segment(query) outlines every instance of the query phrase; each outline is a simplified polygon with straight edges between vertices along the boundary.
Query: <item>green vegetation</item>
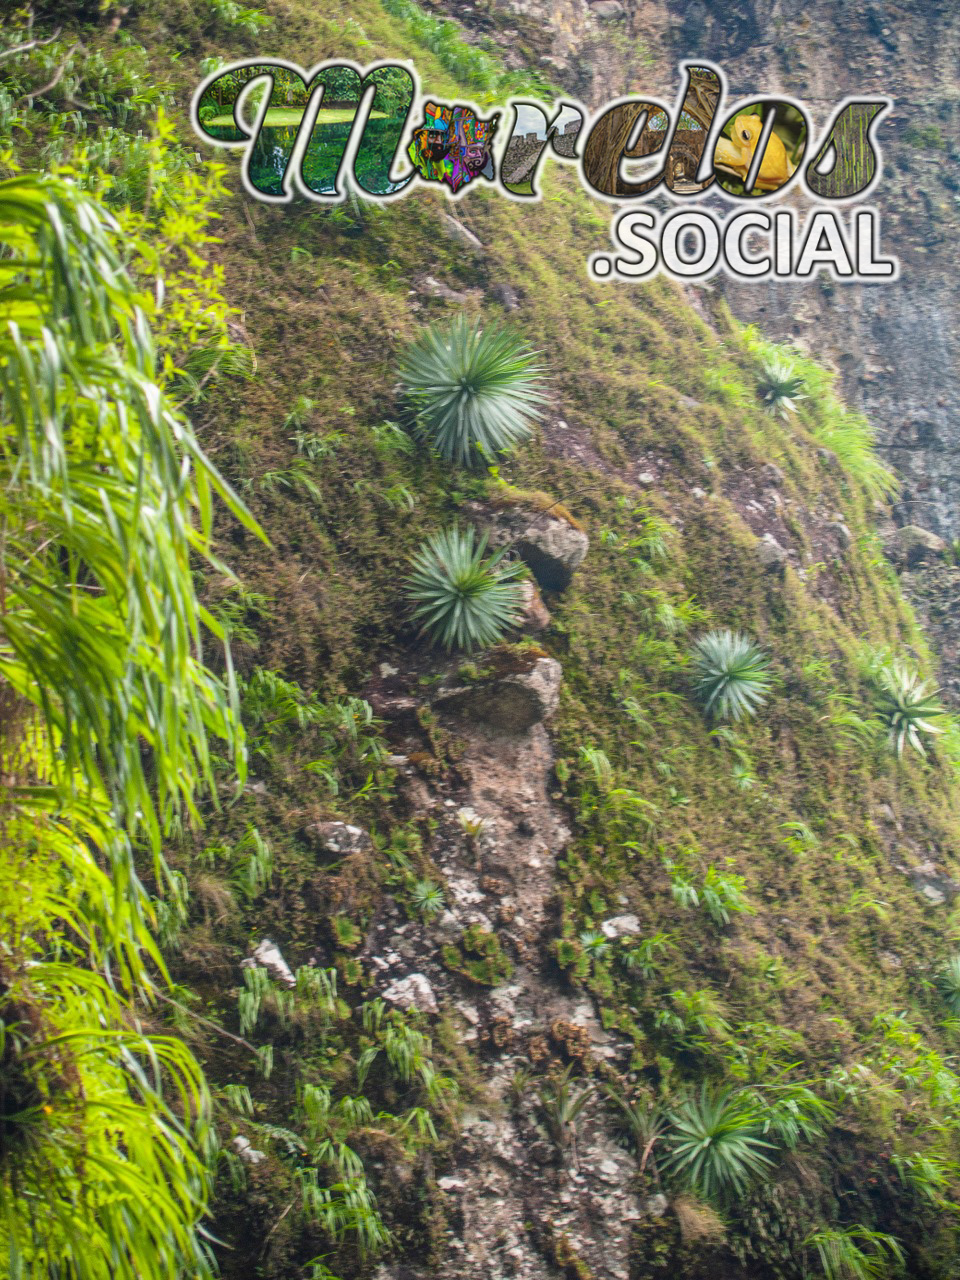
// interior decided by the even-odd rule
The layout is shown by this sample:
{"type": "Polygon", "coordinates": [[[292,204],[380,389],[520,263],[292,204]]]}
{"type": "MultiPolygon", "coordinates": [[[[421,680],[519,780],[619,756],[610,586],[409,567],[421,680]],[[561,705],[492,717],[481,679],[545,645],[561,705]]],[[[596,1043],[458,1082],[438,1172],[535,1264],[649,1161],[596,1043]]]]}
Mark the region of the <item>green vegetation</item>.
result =
{"type": "Polygon", "coordinates": [[[407,579],[407,594],[416,606],[414,616],[434,643],[443,645],[448,651],[454,648],[467,650],[495,644],[507,629],[517,621],[520,605],[520,592],[515,580],[525,572],[521,562],[504,560],[505,550],[486,557],[486,535],[477,542],[473,527],[462,530],[455,527],[433,535],[413,558],[413,571],[407,579]]]}
{"type": "MultiPolygon", "coordinates": [[[[42,1248],[91,1277],[206,1273],[209,1248],[226,1280],[361,1280],[380,1266],[447,1266],[454,1219],[436,1180],[459,1166],[458,1106],[490,1117],[489,1080],[516,1078],[510,1124],[545,1137],[590,1180],[593,1134],[616,1118],[636,1153],[636,1194],[670,1193],[669,1213],[631,1225],[635,1274],[896,1275],[948,1280],[956,1273],[960,1087],[956,1066],[956,911],[914,887],[922,862],[957,876],[957,725],[923,688],[919,752],[884,747],[898,709],[879,696],[867,654],[893,655],[919,686],[934,680],[933,659],[871,525],[895,489],[865,419],[847,410],[823,367],[736,324],[715,295],[697,312],[663,279],[617,293],[571,270],[571,245],[603,240],[608,221],[565,166],[547,165],[543,202],[521,207],[479,190],[456,207],[485,249],[468,255],[436,230],[443,202],[425,190],[393,204],[262,206],[243,195],[236,166],[192,137],[184,110],[211,60],[256,56],[264,25],[236,6],[146,0],[112,33],[98,21],[4,58],[0,166],[21,193],[31,171],[55,176],[5,220],[0,305],[20,310],[24,361],[4,325],[2,672],[0,1045],[0,1235],[33,1280],[50,1274],[42,1248]],[[457,810],[478,760],[427,699],[443,664],[402,621],[403,579],[439,534],[480,520],[476,506],[548,512],[588,532],[591,548],[566,591],[551,596],[542,647],[564,667],[547,795],[572,837],[537,854],[552,897],[535,930],[510,921],[511,889],[479,877],[499,826],[457,810]],[[532,431],[540,399],[524,408],[523,446],[500,459],[467,447],[466,468],[415,445],[393,384],[409,350],[463,307],[423,285],[425,244],[433,277],[468,301],[464,335],[493,333],[508,309],[513,342],[549,354],[551,413],[532,431]],[[487,1008],[533,974],[561,1005],[591,1004],[620,1057],[605,1061],[551,1028],[482,1019],[469,1042],[455,1004],[487,1008]],[[440,1014],[390,1009],[378,997],[409,963],[379,971],[397,928],[434,986],[440,1014]],[[693,639],[730,633],[757,653],[742,671],[711,667],[707,718],[690,698],[693,639]],[[758,369],[779,357],[804,381],[786,429],[757,396],[758,369]],[[475,859],[486,924],[464,925],[449,850],[463,878],[475,859]],[[793,552],[781,575],[761,571],[757,539],[769,529],[793,552]],[[246,959],[269,937],[291,966],[294,986],[246,959]],[[421,703],[390,720],[391,667],[421,703]],[[356,848],[334,847],[322,832],[335,819],[364,829],[356,848]],[[65,200],[62,239],[37,212],[65,200]],[[218,471],[271,536],[266,544],[218,471]]],[[[286,57],[411,58],[439,100],[485,96],[453,27],[393,0],[323,7],[289,0],[270,37],[286,57]]],[[[474,656],[462,679],[492,679],[531,657],[514,647],[474,656]]],[[[530,1159],[521,1173],[533,1209],[554,1204],[556,1183],[530,1159]]],[[[578,1252],[544,1229],[543,1256],[582,1276],[578,1252]]],[[[474,537],[469,556],[512,593],[515,579],[474,537]]],[[[434,558],[432,600],[456,594],[434,558]]],[[[11,23],[3,48],[28,39],[11,23]]]]}
{"type": "Polygon", "coordinates": [[[767,670],[770,660],[749,638],[741,633],[723,629],[708,633],[695,642],[691,655],[696,691],[706,713],[720,720],[727,719],[736,721],[753,716],[766,699],[770,686],[767,670]]]}
{"type": "Polygon", "coordinates": [[[476,923],[465,930],[459,944],[444,946],[442,954],[444,964],[453,971],[459,973],[479,986],[495,986],[511,978],[513,965],[504,953],[500,940],[495,933],[489,932],[476,923]]]}
{"type": "Polygon", "coordinates": [[[572,1067],[568,1067],[555,1078],[547,1081],[538,1093],[539,1107],[549,1135],[559,1150],[564,1152],[572,1148],[575,1156],[577,1132],[584,1109],[594,1095],[595,1089],[589,1085],[577,1087],[572,1077],[572,1067]]]}
{"type": "Polygon", "coordinates": [[[560,95],[559,91],[532,68],[506,72],[494,55],[464,40],[456,23],[429,15],[413,0],[382,0],[385,12],[402,22],[410,36],[420,48],[427,49],[435,55],[441,66],[478,101],[499,104],[511,95],[532,97],[551,102],[560,95]]]}
{"type": "Polygon", "coordinates": [[[763,1174],[772,1162],[766,1152],[775,1148],[761,1137],[763,1112],[741,1094],[726,1088],[713,1091],[704,1084],[698,1096],[687,1099],[669,1117],[670,1125],[666,1136],[668,1154],[663,1163],[665,1171],[674,1175],[692,1191],[707,1198],[722,1201],[745,1192],[749,1179],[763,1174]]]}
{"type": "MultiPolygon", "coordinates": [[[[299,125],[304,113],[304,108],[279,108],[271,107],[266,112],[263,123],[264,127],[278,127],[299,125]]],[[[319,108],[313,127],[322,127],[330,124],[345,123],[354,119],[357,111],[347,108],[319,108]]],[[[204,123],[212,127],[234,127],[233,115],[222,115],[204,119],[204,123]]],[[[385,113],[372,111],[368,114],[370,119],[380,119],[387,118],[385,113]]]]}
{"type": "Polygon", "coordinates": [[[873,1277],[884,1277],[892,1274],[902,1274],[903,1252],[897,1240],[891,1236],[856,1227],[845,1230],[827,1230],[814,1233],[805,1243],[816,1251],[826,1280],[869,1280],[873,1277]]]}
{"type": "Polygon", "coordinates": [[[798,401],[805,398],[801,393],[804,383],[802,375],[796,373],[793,366],[784,359],[774,358],[763,366],[758,386],[758,390],[761,400],[768,412],[786,420],[795,411],[798,401]]]}
{"type": "Polygon", "coordinates": [[[902,661],[881,656],[874,664],[871,672],[877,692],[877,710],[888,732],[888,741],[898,758],[902,757],[904,747],[909,745],[922,755],[927,754],[921,737],[942,733],[943,729],[930,721],[945,714],[936,699],[932,681],[922,679],[918,672],[907,667],[902,661]]]}
{"type": "Polygon", "coordinates": [[[954,956],[948,961],[939,978],[939,986],[945,1001],[953,1014],[960,1016],[960,956],[954,956]]]}
{"type": "Polygon", "coordinates": [[[212,790],[211,741],[222,738],[243,776],[243,738],[233,681],[216,677],[201,661],[201,610],[187,560],[215,564],[210,537],[212,498],[217,493],[247,529],[256,527],[203,454],[193,433],[160,388],[142,302],[118,255],[112,222],[75,187],[58,180],[22,177],[0,182],[0,392],[4,429],[0,452],[4,619],[0,628],[0,697],[3,707],[0,875],[4,942],[0,979],[3,1141],[0,1150],[0,1242],[13,1274],[36,1276],[70,1270],[91,1277],[163,1276],[175,1262],[198,1276],[210,1275],[210,1250],[197,1232],[206,1210],[209,1100],[203,1074],[189,1049],[174,1037],[144,1034],[129,1010],[135,998],[147,1005],[165,975],[152,933],[154,914],[131,857],[134,844],[149,852],[158,894],[177,900],[181,889],[161,851],[175,824],[197,813],[202,794],[212,790]]]}
{"type": "Polygon", "coordinates": [[[533,420],[539,417],[544,398],[534,354],[522,340],[504,330],[484,330],[479,322],[472,325],[461,315],[448,327],[431,327],[404,352],[400,373],[406,395],[415,415],[417,433],[445,460],[472,467],[488,466],[499,455],[531,437],[533,420]]]}

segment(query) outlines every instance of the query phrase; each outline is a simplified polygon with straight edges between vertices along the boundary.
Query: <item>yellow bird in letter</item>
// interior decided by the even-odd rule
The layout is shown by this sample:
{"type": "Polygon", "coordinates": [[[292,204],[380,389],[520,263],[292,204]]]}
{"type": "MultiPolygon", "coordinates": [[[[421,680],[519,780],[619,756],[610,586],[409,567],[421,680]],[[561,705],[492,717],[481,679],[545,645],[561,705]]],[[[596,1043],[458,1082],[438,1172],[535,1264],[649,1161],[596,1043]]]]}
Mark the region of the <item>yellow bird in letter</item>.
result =
{"type": "MultiPolygon", "coordinates": [[[[720,136],[715,147],[714,162],[716,167],[735,174],[744,182],[747,178],[763,128],[763,119],[758,115],[740,114],[735,119],[732,140],[720,136]]],[[[796,166],[790,162],[784,144],[776,132],[771,132],[764,151],[758,175],[754,185],[756,189],[770,191],[775,190],[784,184],[795,172],[796,166]]]]}

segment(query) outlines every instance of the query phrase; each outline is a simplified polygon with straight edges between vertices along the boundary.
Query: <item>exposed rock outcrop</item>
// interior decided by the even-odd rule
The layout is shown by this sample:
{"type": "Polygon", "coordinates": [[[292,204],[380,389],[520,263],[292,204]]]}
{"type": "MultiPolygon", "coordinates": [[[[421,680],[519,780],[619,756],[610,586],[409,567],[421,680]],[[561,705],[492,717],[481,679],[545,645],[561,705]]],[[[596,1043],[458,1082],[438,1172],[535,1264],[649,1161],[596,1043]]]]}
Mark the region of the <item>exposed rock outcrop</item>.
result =
{"type": "Polygon", "coordinates": [[[434,698],[434,705],[445,712],[481,722],[503,733],[512,734],[522,733],[551,716],[557,708],[563,669],[556,660],[548,657],[538,657],[529,670],[508,674],[496,679],[441,690],[434,698]]]}
{"type": "Polygon", "coordinates": [[[945,540],[937,535],[916,525],[906,525],[892,531],[884,540],[887,557],[898,567],[904,569],[910,569],[922,565],[933,563],[942,557],[948,547],[945,540]]]}
{"type": "Polygon", "coordinates": [[[509,546],[527,564],[540,587],[552,591],[562,591],[569,586],[575,571],[585,558],[589,548],[589,539],[586,533],[569,520],[552,514],[549,509],[538,511],[520,507],[492,510],[473,503],[471,510],[478,522],[489,535],[490,546],[499,547],[509,546]]]}
{"type": "Polygon", "coordinates": [[[241,968],[265,968],[272,981],[280,985],[290,988],[296,987],[296,979],[277,945],[269,939],[263,939],[254,950],[250,957],[241,962],[241,968]]]}
{"type": "MultiPolygon", "coordinates": [[[[571,835],[550,793],[554,753],[544,720],[555,705],[562,675],[558,661],[520,648],[505,655],[526,670],[502,672],[474,685],[448,687],[430,697],[431,708],[455,726],[458,751],[455,780],[409,768],[403,773],[412,808],[433,815],[432,849],[446,908],[430,922],[405,921],[393,905],[371,927],[367,949],[370,966],[382,976],[381,995],[397,1005],[446,1012],[456,1020],[462,1041],[484,1055],[486,1093],[464,1114],[448,1167],[437,1170],[449,1227],[439,1264],[380,1268],[376,1280],[488,1280],[492,1276],[523,1280],[546,1280],[553,1255],[576,1259],[594,1280],[628,1280],[630,1232],[641,1211],[631,1187],[636,1163],[617,1143],[599,1092],[592,1092],[569,1148],[561,1149],[549,1135],[538,1095],[531,1089],[516,1097],[512,1085],[518,1069],[573,1061],[584,1075],[575,1088],[590,1088],[589,1073],[605,1060],[625,1069],[630,1049],[601,1025],[591,998],[543,967],[541,957],[555,926],[556,865],[571,835]],[[512,731],[503,733],[505,708],[512,731]]],[[[606,921],[619,937],[629,934],[635,921],[627,914],[606,921]]],[[[419,747],[412,726],[398,747],[414,761],[419,747]]]]}
{"type": "Polygon", "coordinates": [[[342,857],[351,854],[369,851],[373,847],[370,835],[360,827],[336,820],[311,824],[304,833],[313,840],[320,852],[342,857]]]}

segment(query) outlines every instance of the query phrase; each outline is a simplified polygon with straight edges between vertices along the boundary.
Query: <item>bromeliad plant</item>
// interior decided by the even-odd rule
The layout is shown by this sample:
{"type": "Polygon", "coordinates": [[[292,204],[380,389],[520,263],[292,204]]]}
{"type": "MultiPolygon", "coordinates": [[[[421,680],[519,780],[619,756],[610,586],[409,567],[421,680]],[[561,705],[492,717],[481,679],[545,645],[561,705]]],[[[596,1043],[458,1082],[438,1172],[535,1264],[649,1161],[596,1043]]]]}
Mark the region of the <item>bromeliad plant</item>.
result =
{"type": "Polygon", "coordinates": [[[960,955],[955,955],[947,963],[939,976],[938,985],[941,993],[952,1014],[956,1017],[960,1017],[960,955]]]}
{"type": "Polygon", "coordinates": [[[790,362],[780,357],[774,357],[764,364],[758,384],[758,392],[765,409],[771,414],[785,419],[796,410],[797,402],[806,398],[801,392],[806,382],[790,362]]]}
{"type": "Polygon", "coordinates": [[[739,720],[753,716],[766,699],[770,686],[768,673],[769,657],[744,634],[726,629],[710,631],[695,642],[691,654],[696,693],[706,713],[717,720],[739,720]]]}
{"type": "Polygon", "coordinates": [[[409,346],[400,363],[400,376],[407,402],[415,415],[415,432],[445,460],[474,468],[489,466],[499,455],[531,437],[533,421],[540,417],[545,398],[536,354],[520,339],[505,330],[483,329],[478,321],[471,327],[462,315],[448,327],[431,327],[409,346]]]}
{"type": "Polygon", "coordinates": [[[721,1201],[733,1194],[742,1194],[751,1179],[764,1173],[773,1164],[766,1152],[775,1150],[774,1145],[763,1140],[763,1114],[747,1096],[728,1087],[713,1089],[704,1084],[699,1095],[690,1097],[669,1115],[670,1127],[665,1137],[668,1154],[661,1166],[664,1171],[673,1175],[691,1191],[709,1200],[721,1201]]]}
{"type": "Polygon", "coordinates": [[[922,755],[927,755],[921,736],[941,734],[942,729],[931,723],[931,719],[944,715],[943,709],[935,698],[937,691],[932,681],[921,679],[918,673],[896,659],[875,666],[873,677],[877,698],[877,710],[888,731],[888,742],[898,758],[902,757],[904,747],[909,745],[922,755]]]}
{"type": "Polygon", "coordinates": [[[456,648],[468,651],[496,643],[518,619],[522,603],[521,588],[516,580],[526,572],[522,563],[504,560],[505,551],[486,557],[486,535],[477,542],[474,528],[453,527],[435,534],[421,548],[412,559],[413,571],[407,579],[407,595],[415,605],[414,616],[433,643],[442,645],[449,651],[456,648]]]}

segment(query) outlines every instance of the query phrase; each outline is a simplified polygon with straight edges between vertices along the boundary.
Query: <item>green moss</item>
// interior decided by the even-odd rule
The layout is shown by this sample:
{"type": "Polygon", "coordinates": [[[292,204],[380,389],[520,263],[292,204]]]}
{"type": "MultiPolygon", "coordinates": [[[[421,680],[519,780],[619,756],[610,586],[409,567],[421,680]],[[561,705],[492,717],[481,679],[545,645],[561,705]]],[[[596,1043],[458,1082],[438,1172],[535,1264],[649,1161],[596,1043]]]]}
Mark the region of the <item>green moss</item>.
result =
{"type": "Polygon", "coordinates": [[[513,973],[513,966],[503,951],[500,940],[495,933],[486,931],[477,923],[465,930],[458,945],[448,945],[443,948],[442,954],[443,962],[447,968],[462,975],[478,985],[495,986],[509,980],[513,973]]]}

